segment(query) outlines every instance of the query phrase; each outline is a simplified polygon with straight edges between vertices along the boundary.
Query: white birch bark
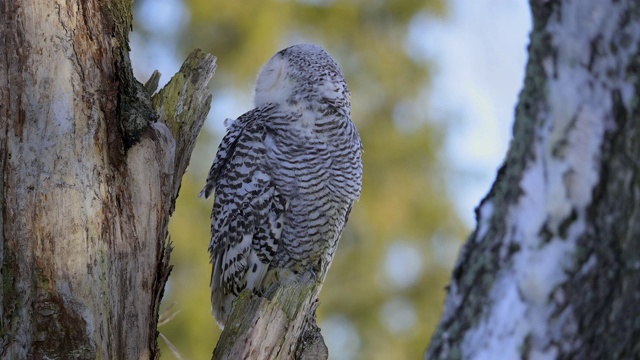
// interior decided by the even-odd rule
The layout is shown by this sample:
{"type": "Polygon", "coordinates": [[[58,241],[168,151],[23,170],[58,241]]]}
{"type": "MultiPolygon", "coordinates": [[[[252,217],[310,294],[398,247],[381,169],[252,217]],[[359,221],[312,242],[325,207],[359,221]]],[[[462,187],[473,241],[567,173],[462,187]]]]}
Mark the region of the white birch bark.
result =
{"type": "Polygon", "coordinates": [[[638,168],[640,156],[640,4],[631,0],[531,0],[534,28],[531,34],[526,78],[516,111],[513,140],[506,160],[490,192],[477,209],[478,225],[465,246],[453,274],[443,316],[426,355],[426,359],[627,359],[640,357],[640,324],[638,317],[640,306],[640,183],[638,168]]]}

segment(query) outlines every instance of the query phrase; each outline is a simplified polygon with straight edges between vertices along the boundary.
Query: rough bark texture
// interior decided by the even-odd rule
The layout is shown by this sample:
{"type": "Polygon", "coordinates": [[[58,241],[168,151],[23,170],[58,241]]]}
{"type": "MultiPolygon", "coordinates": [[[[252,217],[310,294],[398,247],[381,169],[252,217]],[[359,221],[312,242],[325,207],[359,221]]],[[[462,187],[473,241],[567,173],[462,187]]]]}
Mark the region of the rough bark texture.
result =
{"type": "Polygon", "coordinates": [[[0,219],[0,357],[7,359],[75,358],[80,359],[144,359],[158,357],[156,327],[159,303],[168,274],[167,224],[195,139],[210,105],[207,84],[215,69],[215,57],[200,53],[192,54],[176,77],[152,101],[147,91],[133,76],[128,55],[128,33],[131,27],[131,2],[124,0],[100,1],[15,1],[0,1],[0,219]]]}
{"type": "Polygon", "coordinates": [[[637,312],[640,295],[640,166],[640,41],[640,4],[631,0],[531,0],[534,27],[531,34],[525,84],[517,106],[513,140],[506,160],[490,192],[477,209],[477,228],[467,241],[453,274],[443,316],[426,354],[426,359],[530,359],[631,359],[640,357],[640,319],[637,312]]]}
{"type": "Polygon", "coordinates": [[[250,291],[246,290],[234,301],[233,308],[226,326],[214,351],[212,359],[217,360],[225,360],[248,359],[255,360],[278,359],[323,360],[328,359],[328,351],[319,329],[316,324],[315,311],[319,303],[317,298],[321,288],[321,283],[313,280],[308,276],[297,282],[286,283],[275,289],[264,297],[253,296],[250,291]]]}

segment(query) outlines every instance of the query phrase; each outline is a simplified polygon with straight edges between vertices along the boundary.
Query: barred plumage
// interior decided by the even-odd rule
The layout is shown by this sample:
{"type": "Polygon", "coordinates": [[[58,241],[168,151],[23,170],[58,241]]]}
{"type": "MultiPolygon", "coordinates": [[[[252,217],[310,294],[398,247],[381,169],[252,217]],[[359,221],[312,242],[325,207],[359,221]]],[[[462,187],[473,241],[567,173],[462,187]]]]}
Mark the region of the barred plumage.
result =
{"type": "Polygon", "coordinates": [[[213,267],[211,282],[212,311],[220,326],[224,326],[231,308],[231,301],[246,287],[261,295],[278,278],[306,272],[324,273],[331,262],[341,234],[353,205],[361,192],[362,169],[360,136],[350,119],[349,92],[338,65],[323,49],[315,45],[301,44],[284,49],[273,56],[261,70],[257,81],[254,101],[256,108],[234,120],[228,121],[228,131],[220,145],[201,196],[209,197],[215,188],[215,199],[212,214],[212,237],[209,250],[213,267]]]}

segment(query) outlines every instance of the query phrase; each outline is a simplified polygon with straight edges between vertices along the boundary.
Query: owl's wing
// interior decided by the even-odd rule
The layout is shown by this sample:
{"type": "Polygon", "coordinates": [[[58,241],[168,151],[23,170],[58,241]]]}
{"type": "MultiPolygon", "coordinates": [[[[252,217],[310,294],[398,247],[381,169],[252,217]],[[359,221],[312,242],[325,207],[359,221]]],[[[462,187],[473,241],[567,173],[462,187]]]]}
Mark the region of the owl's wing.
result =
{"type": "Polygon", "coordinates": [[[211,280],[212,298],[212,310],[219,323],[223,324],[230,312],[232,299],[246,288],[254,288],[260,285],[279,244],[287,202],[271,181],[270,167],[267,163],[265,139],[267,135],[264,125],[264,112],[257,109],[246,114],[234,121],[220,146],[207,180],[207,184],[201,194],[208,196],[215,187],[215,199],[212,214],[212,237],[209,250],[213,267],[211,280]]]}
{"type": "Polygon", "coordinates": [[[236,121],[229,119],[225,119],[225,125],[229,129],[219,145],[217,153],[207,177],[205,186],[199,194],[199,197],[208,199],[212,193],[216,185],[216,181],[231,158],[236,148],[238,140],[247,126],[248,125],[254,122],[251,117],[247,116],[250,112],[241,117],[236,121]]]}

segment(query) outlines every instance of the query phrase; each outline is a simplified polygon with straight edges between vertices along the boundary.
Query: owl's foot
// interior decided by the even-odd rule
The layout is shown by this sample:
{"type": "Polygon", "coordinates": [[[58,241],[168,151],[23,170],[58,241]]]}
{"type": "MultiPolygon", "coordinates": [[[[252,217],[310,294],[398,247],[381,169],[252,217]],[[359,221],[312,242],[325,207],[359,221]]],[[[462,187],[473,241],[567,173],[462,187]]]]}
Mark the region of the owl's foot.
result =
{"type": "Polygon", "coordinates": [[[263,281],[259,291],[255,291],[258,295],[270,298],[278,287],[286,284],[295,283],[300,283],[305,284],[317,282],[317,272],[312,268],[301,268],[299,272],[298,269],[272,268],[268,270],[268,271],[263,281]]]}

